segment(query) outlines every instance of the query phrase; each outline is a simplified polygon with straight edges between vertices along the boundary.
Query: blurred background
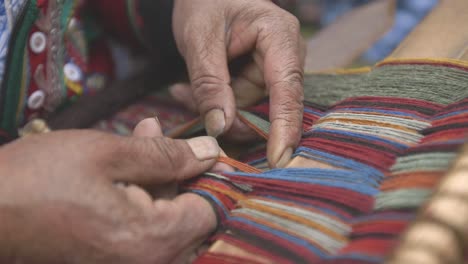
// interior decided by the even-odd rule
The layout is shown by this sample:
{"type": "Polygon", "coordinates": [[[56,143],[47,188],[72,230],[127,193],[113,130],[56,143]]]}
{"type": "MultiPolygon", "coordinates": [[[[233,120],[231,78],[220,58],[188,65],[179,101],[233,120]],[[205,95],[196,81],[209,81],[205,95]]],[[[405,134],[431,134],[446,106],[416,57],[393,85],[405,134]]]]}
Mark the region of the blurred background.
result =
{"type": "MultiPolygon", "coordinates": [[[[383,59],[391,53],[398,45],[425,16],[437,5],[439,0],[396,0],[396,9],[394,12],[393,24],[387,32],[368,48],[362,56],[361,61],[368,63],[374,63],[383,59]]],[[[280,0],[284,6],[298,17],[303,25],[303,32],[306,37],[311,37],[316,31],[333,23],[345,14],[362,6],[379,0],[280,0]]],[[[367,30],[365,27],[361,30],[367,30]]]]}

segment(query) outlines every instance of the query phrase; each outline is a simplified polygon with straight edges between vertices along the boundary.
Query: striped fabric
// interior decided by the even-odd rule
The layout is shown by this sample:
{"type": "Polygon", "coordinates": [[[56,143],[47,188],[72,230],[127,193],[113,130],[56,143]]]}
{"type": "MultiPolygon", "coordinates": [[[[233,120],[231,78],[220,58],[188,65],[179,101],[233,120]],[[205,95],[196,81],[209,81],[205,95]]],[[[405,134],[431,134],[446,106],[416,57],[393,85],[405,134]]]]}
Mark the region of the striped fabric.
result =
{"type": "MultiPolygon", "coordinates": [[[[197,263],[382,263],[396,245],[400,235],[414,218],[417,210],[427,199],[456,156],[468,134],[468,64],[456,61],[436,60],[389,60],[370,70],[351,71],[345,74],[311,74],[306,77],[306,98],[302,139],[289,168],[270,170],[266,169],[265,148],[261,146],[247,152],[244,161],[250,165],[235,166],[242,171],[220,174],[207,174],[187,183],[186,189],[207,198],[217,213],[219,222],[218,232],[211,238],[213,247],[199,258],[197,263]],[[252,166],[263,171],[258,173],[252,166]]],[[[240,113],[241,119],[266,138],[269,132],[268,103],[263,103],[240,113]]]]}
{"type": "Polygon", "coordinates": [[[20,12],[21,7],[23,6],[24,0],[1,0],[0,3],[0,85],[3,79],[5,69],[5,65],[7,53],[8,45],[13,26],[20,12]]]}

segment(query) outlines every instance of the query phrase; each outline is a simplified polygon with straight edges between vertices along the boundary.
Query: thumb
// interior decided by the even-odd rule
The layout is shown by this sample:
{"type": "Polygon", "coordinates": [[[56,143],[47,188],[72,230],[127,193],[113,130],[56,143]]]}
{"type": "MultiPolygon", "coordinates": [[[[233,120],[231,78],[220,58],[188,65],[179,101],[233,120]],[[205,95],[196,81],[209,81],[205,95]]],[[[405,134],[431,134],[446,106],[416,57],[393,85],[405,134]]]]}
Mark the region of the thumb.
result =
{"type": "Polygon", "coordinates": [[[215,139],[211,137],[201,137],[184,140],[176,140],[168,138],[132,138],[127,138],[127,139],[112,150],[110,161],[108,165],[112,170],[111,176],[113,181],[120,181],[129,183],[150,185],[182,181],[200,174],[212,168],[220,154],[220,148],[215,139]]]}

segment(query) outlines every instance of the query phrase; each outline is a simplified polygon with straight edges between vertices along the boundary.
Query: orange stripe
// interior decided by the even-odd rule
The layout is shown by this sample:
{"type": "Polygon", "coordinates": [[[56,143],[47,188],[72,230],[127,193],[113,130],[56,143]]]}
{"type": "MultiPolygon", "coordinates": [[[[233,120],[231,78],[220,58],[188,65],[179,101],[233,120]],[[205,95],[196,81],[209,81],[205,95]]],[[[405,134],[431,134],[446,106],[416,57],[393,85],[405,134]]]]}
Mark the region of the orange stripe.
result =
{"type": "Polygon", "coordinates": [[[217,188],[214,186],[209,184],[203,183],[199,184],[194,185],[194,186],[207,190],[211,190],[225,195],[239,201],[246,199],[246,198],[243,194],[226,189],[217,188]]]}
{"type": "MultiPolygon", "coordinates": [[[[302,206],[293,202],[284,201],[278,202],[280,201],[274,201],[275,203],[280,204],[284,206],[288,206],[297,208],[302,209],[306,211],[313,212],[311,213],[323,214],[323,212],[321,211],[310,207],[302,206]]],[[[260,200],[268,202],[270,202],[273,200],[264,197],[258,196],[250,196],[249,199],[252,200],[260,200]]],[[[348,224],[341,219],[335,216],[331,215],[327,215],[328,218],[332,219],[337,222],[344,224],[348,224]]]]}
{"type": "Polygon", "coordinates": [[[268,140],[268,136],[264,131],[259,128],[254,124],[252,123],[241,114],[239,112],[238,115],[239,119],[249,127],[253,129],[258,134],[265,139],[268,140]]]}
{"type": "Polygon", "coordinates": [[[415,172],[409,173],[402,174],[397,177],[386,180],[382,185],[380,189],[382,191],[387,191],[400,188],[430,188],[430,189],[434,188],[441,179],[443,174],[440,172],[415,172]]]}
{"type": "Polygon", "coordinates": [[[339,241],[346,241],[346,239],[341,235],[315,222],[309,220],[305,218],[290,214],[284,212],[284,211],[260,204],[253,201],[248,200],[244,200],[239,202],[240,205],[245,208],[249,208],[281,217],[310,227],[320,231],[325,234],[339,241]]]}
{"type": "Polygon", "coordinates": [[[201,121],[201,118],[199,117],[195,119],[172,130],[167,132],[165,136],[168,137],[173,138],[177,138],[184,134],[184,133],[188,131],[195,126],[201,121]]]}
{"type": "MultiPolygon", "coordinates": [[[[290,230],[270,221],[267,221],[248,214],[237,212],[232,215],[234,215],[247,219],[251,221],[280,231],[291,235],[300,237],[308,241],[322,251],[326,251],[327,250],[323,247],[316,241],[311,237],[296,233],[291,232],[290,230]]],[[[344,242],[348,241],[349,240],[344,237],[343,236],[344,242]]]]}
{"type": "Polygon", "coordinates": [[[450,64],[459,67],[468,69],[468,61],[454,59],[444,58],[401,58],[403,59],[397,58],[392,58],[390,57],[375,65],[378,67],[385,65],[398,64],[409,64],[413,63],[432,64],[437,64],[441,65],[450,64]]]}
{"type": "Polygon", "coordinates": [[[250,173],[254,173],[258,174],[263,172],[262,171],[254,167],[244,163],[238,161],[228,157],[219,157],[217,162],[221,162],[231,166],[243,172],[250,173]]]}

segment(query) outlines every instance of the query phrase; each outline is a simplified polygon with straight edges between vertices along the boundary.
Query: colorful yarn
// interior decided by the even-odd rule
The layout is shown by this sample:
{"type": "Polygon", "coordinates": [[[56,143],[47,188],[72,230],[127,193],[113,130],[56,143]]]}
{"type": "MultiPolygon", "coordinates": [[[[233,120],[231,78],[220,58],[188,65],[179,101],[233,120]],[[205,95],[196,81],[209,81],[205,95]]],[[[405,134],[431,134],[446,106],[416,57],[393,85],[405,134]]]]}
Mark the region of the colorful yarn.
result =
{"type": "MultiPolygon", "coordinates": [[[[303,164],[299,167],[252,172],[241,172],[206,175],[187,183],[186,189],[201,195],[211,203],[218,216],[220,227],[213,239],[215,246],[195,262],[198,263],[268,263],[381,263],[397,243],[399,236],[414,218],[416,210],[425,202],[456,156],[468,133],[468,71],[463,62],[420,60],[405,60],[397,62],[392,60],[381,64],[369,72],[345,75],[327,74],[306,75],[306,88],[307,100],[304,113],[304,134],[291,164],[303,164]]],[[[240,112],[242,120],[266,138],[269,130],[268,102],[240,112]]],[[[246,161],[252,166],[264,166],[265,158],[264,147],[246,155],[246,161]]],[[[238,169],[245,170],[236,162],[224,160],[228,164],[236,164],[238,169]]]]}
{"type": "Polygon", "coordinates": [[[195,117],[189,111],[182,109],[179,105],[165,97],[155,94],[145,98],[121,111],[108,120],[104,120],[96,124],[95,128],[104,131],[116,133],[122,135],[131,135],[133,129],[137,124],[140,121],[146,118],[157,116],[164,132],[172,136],[176,136],[180,134],[173,130],[180,124],[183,124],[188,122],[195,117]]]}

